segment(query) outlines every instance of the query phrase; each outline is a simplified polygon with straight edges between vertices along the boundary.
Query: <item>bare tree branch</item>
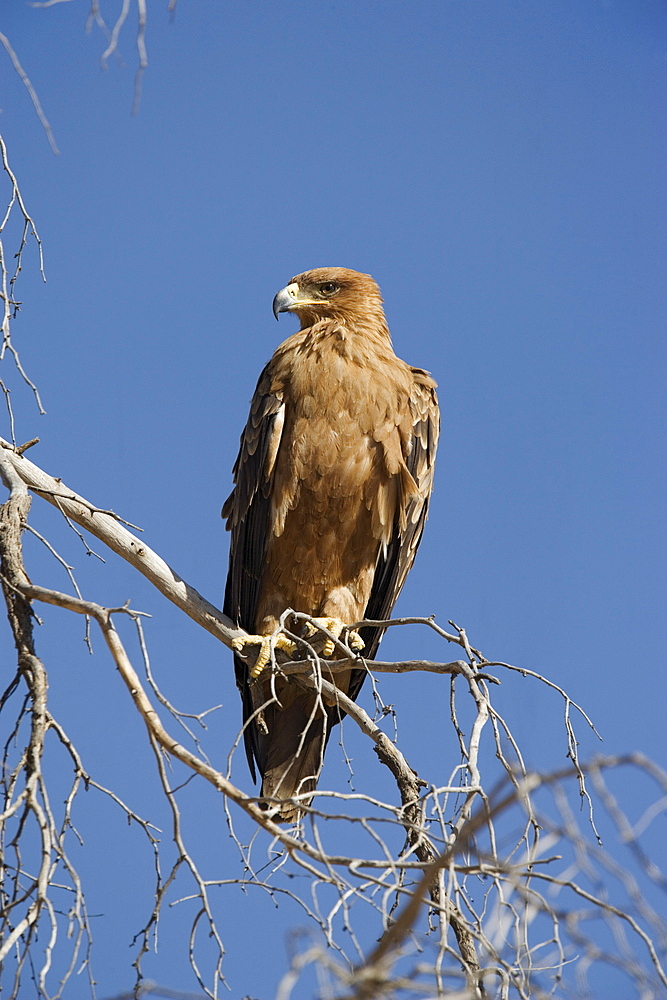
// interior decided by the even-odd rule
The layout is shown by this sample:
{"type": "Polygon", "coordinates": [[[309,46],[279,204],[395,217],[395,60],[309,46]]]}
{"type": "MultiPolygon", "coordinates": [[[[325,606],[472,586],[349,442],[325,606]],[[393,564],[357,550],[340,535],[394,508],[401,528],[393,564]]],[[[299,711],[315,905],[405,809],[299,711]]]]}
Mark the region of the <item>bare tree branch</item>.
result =
{"type": "MultiPolygon", "coordinates": [[[[10,182],[11,189],[4,216],[0,224],[0,299],[2,303],[2,344],[0,348],[0,361],[9,352],[22,379],[32,391],[40,413],[45,413],[37,387],[27,374],[22,364],[19,353],[12,341],[11,330],[11,322],[22,304],[16,299],[16,284],[22,268],[23,253],[30,237],[34,239],[38,253],[40,274],[45,281],[42,243],[33,220],[27,210],[16,178],[9,164],[8,155],[4,141],[0,135],[0,152],[3,170],[10,182]],[[4,242],[4,232],[11,218],[16,205],[20,214],[21,235],[18,240],[18,248],[14,253],[14,268],[11,278],[7,265],[7,257],[4,242]]],[[[8,411],[12,436],[14,433],[14,420],[9,389],[0,381],[8,411]]]]}
{"type": "Polygon", "coordinates": [[[15,70],[26,88],[38,117],[43,127],[52,150],[54,154],[59,155],[59,150],[56,144],[53,130],[43,110],[41,103],[37,94],[15,51],[6,35],[0,32],[0,42],[4,47],[11,60],[15,70]]]}
{"type": "Polygon", "coordinates": [[[234,627],[232,622],[188,584],[162,559],[141,540],[124,528],[113,512],[103,511],[64,485],[60,479],[52,478],[23,456],[16,453],[9,443],[0,439],[0,447],[22,481],[34,491],[96,537],[142,573],[161,593],[197,622],[231,648],[233,640],[244,633],[234,627]]]}

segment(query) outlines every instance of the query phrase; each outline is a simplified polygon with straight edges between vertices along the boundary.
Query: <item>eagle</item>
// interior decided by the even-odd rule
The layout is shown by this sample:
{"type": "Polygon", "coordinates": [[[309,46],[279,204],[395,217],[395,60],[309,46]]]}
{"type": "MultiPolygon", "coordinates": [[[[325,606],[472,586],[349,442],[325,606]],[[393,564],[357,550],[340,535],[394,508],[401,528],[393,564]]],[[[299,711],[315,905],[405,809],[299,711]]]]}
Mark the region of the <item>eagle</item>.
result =
{"type": "MultiPolygon", "coordinates": [[[[234,669],[243,704],[245,747],[251,774],[256,781],[255,764],[262,778],[261,801],[280,822],[295,822],[315,790],[329,733],[344,713],[336,706],[324,706],[315,693],[264,668],[276,647],[295,654],[294,634],[312,637],[315,630],[283,617],[287,609],[307,615],[371,660],[376,654],[383,632],[382,626],[351,627],[365,619],[381,622],[389,617],[411,567],[422,536],[432,488],[439,424],[436,384],[427,371],[409,365],[394,354],[379,287],[370,275],[340,267],[325,267],[298,274],[273,299],[274,316],[291,311],[300,319],[300,330],[283,342],[260,374],[233,471],[234,488],[221,510],[232,537],[223,612],[250,635],[235,642],[234,669]]],[[[355,700],[367,673],[361,667],[335,675],[335,686],[355,700]]],[[[332,655],[334,642],[324,643],[323,656],[332,655]]]]}

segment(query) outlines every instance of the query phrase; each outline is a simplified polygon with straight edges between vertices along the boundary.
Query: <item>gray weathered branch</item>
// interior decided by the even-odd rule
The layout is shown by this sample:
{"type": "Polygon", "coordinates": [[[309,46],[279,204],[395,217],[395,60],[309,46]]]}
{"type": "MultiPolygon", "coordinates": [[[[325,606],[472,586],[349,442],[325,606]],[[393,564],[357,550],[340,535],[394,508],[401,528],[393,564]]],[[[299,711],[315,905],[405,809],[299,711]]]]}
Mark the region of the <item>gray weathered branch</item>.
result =
{"type": "Polygon", "coordinates": [[[204,598],[143,541],[123,526],[113,512],[103,511],[69,488],[59,479],[52,477],[15,450],[8,442],[0,438],[0,446],[4,452],[3,456],[26,485],[76,523],[88,531],[137,569],[166,597],[208,631],[230,648],[234,639],[244,634],[231,620],[204,598]]]}

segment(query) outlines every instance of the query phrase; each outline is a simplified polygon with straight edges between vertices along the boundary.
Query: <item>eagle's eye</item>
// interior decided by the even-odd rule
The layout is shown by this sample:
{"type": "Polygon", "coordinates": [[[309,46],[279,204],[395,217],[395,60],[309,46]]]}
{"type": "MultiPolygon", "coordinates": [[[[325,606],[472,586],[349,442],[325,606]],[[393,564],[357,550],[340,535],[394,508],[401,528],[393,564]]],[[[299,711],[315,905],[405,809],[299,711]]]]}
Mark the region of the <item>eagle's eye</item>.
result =
{"type": "Polygon", "coordinates": [[[329,296],[334,294],[340,287],[337,283],[331,281],[322,283],[319,287],[320,292],[325,295],[329,296]]]}

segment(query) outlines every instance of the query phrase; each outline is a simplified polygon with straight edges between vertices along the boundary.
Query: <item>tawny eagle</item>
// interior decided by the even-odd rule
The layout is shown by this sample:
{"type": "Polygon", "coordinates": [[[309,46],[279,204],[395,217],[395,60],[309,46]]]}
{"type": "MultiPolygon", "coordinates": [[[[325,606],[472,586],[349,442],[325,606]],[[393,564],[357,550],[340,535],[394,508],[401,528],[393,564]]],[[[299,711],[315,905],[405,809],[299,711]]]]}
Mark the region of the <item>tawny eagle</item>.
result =
{"type": "MultiPolygon", "coordinates": [[[[256,763],[263,780],[261,793],[281,821],[293,821],[298,814],[298,803],[285,801],[298,794],[306,804],[315,789],[329,732],[343,714],[333,706],[323,713],[312,694],[286,679],[275,678],[272,698],[270,671],[261,672],[272,643],[294,652],[294,648],[277,626],[286,608],[314,616],[337,635],[361,619],[388,619],[414,560],[422,534],[432,486],[439,422],[436,386],[426,371],[410,366],[394,354],[378,286],[368,274],[331,266],[301,273],[274,297],[274,313],[296,312],[302,327],[278,347],[260,375],[234,469],[234,488],[222,510],[232,537],[224,612],[260,646],[255,669],[235,653],[236,679],[243,699],[246,751],[253,778],[256,763]]],[[[367,627],[346,634],[367,659],[375,657],[383,629],[367,627]]],[[[362,668],[336,675],[335,684],[354,700],[366,675],[362,668]]]]}

